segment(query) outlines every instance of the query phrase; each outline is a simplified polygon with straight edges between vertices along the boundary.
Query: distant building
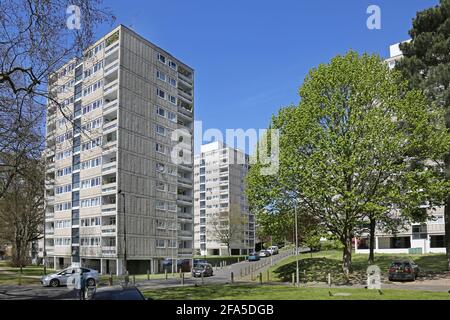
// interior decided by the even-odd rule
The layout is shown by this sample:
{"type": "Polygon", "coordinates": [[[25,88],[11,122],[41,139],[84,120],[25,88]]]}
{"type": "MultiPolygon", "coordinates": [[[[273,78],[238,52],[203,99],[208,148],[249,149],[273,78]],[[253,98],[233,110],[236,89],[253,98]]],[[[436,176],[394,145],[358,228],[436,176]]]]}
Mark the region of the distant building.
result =
{"type": "MultiPolygon", "coordinates": [[[[445,246],[445,235],[444,212],[444,207],[440,207],[435,210],[429,210],[425,205],[422,209],[427,210],[429,216],[427,222],[423,224],[414,224],[407,226],[405,230],[400,230],[396,235],[384,233],[378,230],[375,237],[375,252],[380,253],[443,253],[446,251],[445,246]]],[[[399,43],[390,46],[390,57],[386,61],[391,69],[395,67],[395,63],[403,57],[401,50],[399,48],[399,43]]],[[[355,247],[356,253],[369,253],[369,240],[367,235],[355,240],[355,247]]]]}
{"type": "Polygon", "coordinates": [[[249,156],[242,151],[228,147],[224,143],[218,141],[201,146],[201,155],[195,156],[194,165],[194,246],[196,254],[205,255],[228,255],[228,247],[220,242],[217,235],[217,222],[230,219],[230,211],[235,218],[237,212],[239,219],[231,218],[231,223],[243,224],[237,228],[231,227],[239,232],[231,232],[231,255],[244,255],[255,249],[255,217],[249,210],[245,189],[245,180],[249,167],[249,156]]]}

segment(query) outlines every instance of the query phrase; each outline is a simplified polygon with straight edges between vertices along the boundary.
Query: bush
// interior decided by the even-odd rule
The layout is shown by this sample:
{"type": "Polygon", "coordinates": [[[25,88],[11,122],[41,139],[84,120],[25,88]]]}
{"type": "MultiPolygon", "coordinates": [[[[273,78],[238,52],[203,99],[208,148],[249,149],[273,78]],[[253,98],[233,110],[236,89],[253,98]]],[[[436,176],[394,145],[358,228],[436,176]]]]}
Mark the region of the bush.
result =
{"type": "Polygon", "coordinates": [[[320,250],[324,251],[333,250],[342,250],[343,248],[343,246],[341,242],[337,240],[325,240],[327,241],[322,241],[320,245],[320,250]]]}

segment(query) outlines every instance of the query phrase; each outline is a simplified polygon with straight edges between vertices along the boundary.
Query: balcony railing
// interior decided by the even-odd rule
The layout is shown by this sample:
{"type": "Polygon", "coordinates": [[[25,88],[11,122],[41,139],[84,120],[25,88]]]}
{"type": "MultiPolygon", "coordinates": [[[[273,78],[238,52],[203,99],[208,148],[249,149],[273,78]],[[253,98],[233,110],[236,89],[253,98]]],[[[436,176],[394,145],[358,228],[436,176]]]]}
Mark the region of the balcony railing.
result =
{"type": "Polygon", "coordinates": [[[104,225],[101,227],[102,233],[102,235],[114,235],[116,232],[116,225],[104,225]]]}
{"type": "Polygon", "coordinates": [[[117,127],[117,119],[114,120],[109,122],[108,122],[103,125],[103,132],[113,129],[117,127]]]}
{"type": "Polygon", "coordinates": [[[116,247],[114,246],[103,246],[102,249],[102,255],[105,256],[115,256],[116,254],[116,247]]]}
{"type": "Polygon", "coordinates": [[[117,61],[105,67],[104,71],[104,75],[106,75],[111,71],[114,69],[115,69],[119,66],[119,62],[117,61]]]}
{"type": "Polygon", "coordinates": [[[103,107],[103,112],[108,111],[116,107],[117,107],[118,103],[118,99],[117,98],[113,100],[106,103],[103,107]]]}
{"type": "Polygon", "coordinates": [[[108,93],[108,92],[113,90],[117,88],[118,84],[118,80],[114,80],[114,81],[104,86],[104,94],[108,93]]]}
{"type": "Polygon", "coordinates": [[[179,195],[181,194],[177,195],[177,200],[187,202],[192,203],[193,199],[191,196],[183,195],[179,195]]]}

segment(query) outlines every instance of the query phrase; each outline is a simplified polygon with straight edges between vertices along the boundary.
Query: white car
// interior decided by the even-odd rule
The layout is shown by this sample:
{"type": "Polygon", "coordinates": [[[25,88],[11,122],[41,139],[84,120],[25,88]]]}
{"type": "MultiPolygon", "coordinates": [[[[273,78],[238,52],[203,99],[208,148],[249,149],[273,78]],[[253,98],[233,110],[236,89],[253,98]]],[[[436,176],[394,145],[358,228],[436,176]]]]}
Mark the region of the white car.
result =
{"type": "Polygon", "coordinates": [[[97,270],[86,268],[70,267],[60,271],[56,273],[45,275],[41,277],[41,282],[43,286],[47,286],[56,287],[63,285],[67,285],[67,280],[68,282],[69,277],[74,276],[77,272],[81,272],[83,276],[86,280],[86,285],[89,287],[95,286],[99,279],[99,274],[97,270]]]}
{"type": "Polygon", "coordinates": [[[269,251],[271,255],[275,255],[279,253],[279,249],[278,246],[271,246],[266,250],[269,251]]]}
{"type": "Polygon", "coordinates": [[[259,256],[262,257],[267,257],[271,256],[271,253],[267,250],[262,250],[259,252],[259,256]]]}

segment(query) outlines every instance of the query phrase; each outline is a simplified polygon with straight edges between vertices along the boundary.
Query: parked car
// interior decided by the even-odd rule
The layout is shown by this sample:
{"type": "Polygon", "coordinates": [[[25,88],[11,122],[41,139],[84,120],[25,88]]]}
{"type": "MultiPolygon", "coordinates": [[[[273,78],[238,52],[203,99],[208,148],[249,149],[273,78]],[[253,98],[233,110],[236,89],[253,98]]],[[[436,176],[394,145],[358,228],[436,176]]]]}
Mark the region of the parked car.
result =
{"type": "Polygon", "coordinates": [[[259,252],[259,256],[262,257],[267,257],[271,256],[271,253],[267,250],[262,250],[259,252]]]}
{"type": "Polygon", "coordinates": [[[197,264],[206,264],[208,263],[207,260],[203,259],[193,259],[193,264],[194,268],[197,264]]]}
{"type": "Polygon", "coordinates": [[[271,255],[275,255],[279,253],[279,249],[278,246],[271,246],[266,250],[269,251],[271,255]]]}
{"type": "Polygon", "coordinates": [[[104,287],[96,289],[92,296],[89,300],[147,300],[140,291],[136,287],[132,286],[127,287],[119,286],[112,286],[110,287],[104,287]]]}
{"type": "Polygon", "coordinates": [[[195,277],[201,277],[203,273],[204,278],[205,277],[213,276],[213,269],[211,264],[207,263],[199,263],[195,265],[192,271],[192,276],[195,277]]]}
{"type": "MultiPolygon", "coordinates": [[[[182,272],[190,272],[191,270],[191,264],[190,259],[180,259],[182,260],[177,260],[177,264],[176,269],[173,270],[176,272],[177,272],[181,269],[182,272]]],[[[165,259],[162,263],[163,270],[167,270],[167,272],[171,272],[172,270],[172,259],[165,259]]]]}
{"type": "Polygon", "coordinates": [[[259,254],[255,253],[253,253],[248,256],[248,260],[249,262],[252,261],[256,261],[260,260],[260,258],[259,254]]]}
{"type": "Polygon", "coordinates": [[[86,268],[69,267],[58,272],[53,274],[45,275],[41,277],[41,285],[46,286],[57,287],[63,285],[67,285],[67,281],[70,276],[74,276],[76,273],[81,271],[82,275],[85,277],[87,286],[91,287],[96,285],[99,280],[99,274],[97,270],[86,268]]]}
{"type": "Polygon", "coordinates": [[[399,280],[411,280],[413,281],[418,277],[420,270],[419,266],[412,261],[410,260],[406,260],[408,261],[395,261],[391,263],[389,270],[389,279],[390,281],[399,280]]]}

